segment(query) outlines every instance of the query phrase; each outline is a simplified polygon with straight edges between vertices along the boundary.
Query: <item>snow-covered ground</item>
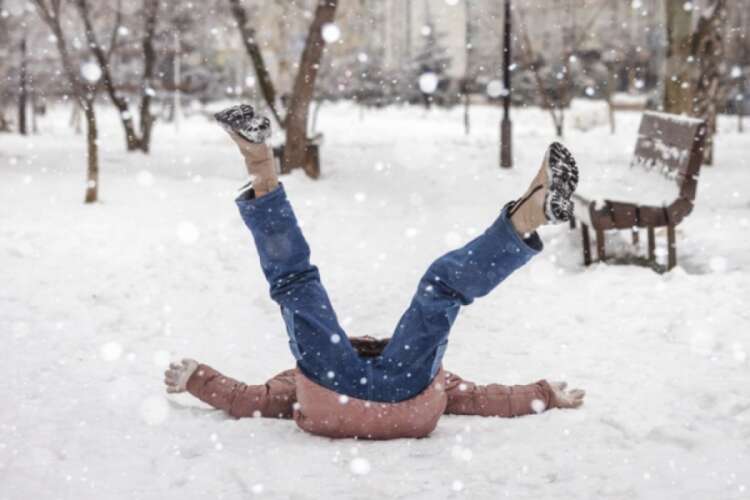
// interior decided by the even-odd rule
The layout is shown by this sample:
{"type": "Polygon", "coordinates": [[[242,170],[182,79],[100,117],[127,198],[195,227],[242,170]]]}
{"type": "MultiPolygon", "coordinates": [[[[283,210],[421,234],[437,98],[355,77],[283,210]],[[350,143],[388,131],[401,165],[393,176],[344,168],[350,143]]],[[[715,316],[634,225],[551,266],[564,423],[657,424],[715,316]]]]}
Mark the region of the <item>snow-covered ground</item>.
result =
{"type": "MultiPolygon", "coordinates": [[[[543,229],[546,251],[458,317],[445,361],[448,368],[479,382],[525,383],[542,377],[565,380],[588,391],[584,408],[510,420],[445,416],[431,438],[390,442],[334,441],[306,435],[287,420],[229,420],[185,395],[166,397],[161,376],[168,359],[191,356],[245,381],[259,382],[292,364],[281,317],[269,298],[249,235],[235,209],[232,192],[244,181],[242,163],[221,129],[198,115],[185,123],[179,136],[170,125],[157,125],[153,155],[124,154],[122,133],[112,114],[102,118],[101,203],[84,206],[84,141],[67,128],[67,110],[57,110],[40,124],[44,133],[34,137],[0,136],[0,382],[0,499],[77,499],[334,498],[721,499],[750,498],[750,258],[747,232],[750,225],[750,135],[734,133],[734,120],[722,120],[715,167],[703,170],[695,212],[678,228],[679,268],[667,274],[625,265],[582,266],[579,233],[560,227],[543,229]]],[[[323,177],[316,183],[298,172],[284,179],[338,313],[350,334],[389,335],[424,269],[439,254],[466,241],[489,224],[503,204],[524,190],[553,134],[548,115],[539,110],[514,110],[516,168],[507,172],[497,167],[498,108],[476,108],[471,136],[463,135],[460,110],[391,109],[361,113],[349,105],[328,105],[321,110],[323,177]]],[[[579,159],[583,174],[599,165],[626,165],[632,154],[639,114],[618,113],[618,135],[609,135],[603,107],[579,104],[569,118],[566,142],[579,159]]],[[[628,247],[626,235],[611,238],[622,254],[628,247]]],[[[660,258],[664,259],[664,234],[659,232],[660,258]]]]}

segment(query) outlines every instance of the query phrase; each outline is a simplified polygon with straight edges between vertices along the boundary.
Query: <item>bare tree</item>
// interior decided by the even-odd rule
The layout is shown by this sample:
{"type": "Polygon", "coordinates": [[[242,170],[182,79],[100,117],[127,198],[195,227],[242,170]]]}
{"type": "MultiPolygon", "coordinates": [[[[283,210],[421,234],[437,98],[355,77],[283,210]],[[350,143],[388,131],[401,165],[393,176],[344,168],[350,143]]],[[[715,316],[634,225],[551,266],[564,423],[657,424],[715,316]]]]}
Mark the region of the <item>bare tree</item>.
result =
{"type": "Polygon", "coordinates": [[[262,54],[256,40],[255,31],[248,22],[248,15],[239,0],[228,0],[246,50],[254,66],[263,97],[274,118],[286,132],[286,141],[282,162],[282,172],[288,172],[295,168],[303,168],[308,175],[315,178],[319,175],[318,171],[308,167],[307,157],[307,124],[310,105],[314,92],[316,79],[325,44],[322,34],[323,25],[333,22],[338,4],[338,0],[318,0],[316,8],[301,56],[293,86],[289,109],[283,119],[280,114],[276,105],[276,92],[262,54]]]}
{"type": "Polygon", "coordinates": [[[695,76],[692,115],[706,120],[708,132],[704,147],[704,164],[713,165],[714,136],[716,132],[718,98],[720,94],[721,67],[724,59],[724,31],[727,14],[726,9],[726,0],[713,0],[710,8],[705,15],[701,15],[698,21],[692,41],[692,52],[697,68],[697,75],[695,76]]]}
{"type": "Polygon", "coordinates": [[[98,198],[99,176],[98,151],[98,135],[96,114],[94,104],[96,93],[96,82],[91,82],[83,79],[80,75],[73,55],[70,51],[61,25],[62,5],[63,0],[33,0],[38,13],[53,34],[64,72],[75,99],[83,110],[87,126],[87,179],[84,203],[95,203],[98,198]]]}
{"type": "Polygon", "coordinates": [[[92,19],[91,8],[88,0],[73,0],[85,29],[85,33],[88,46],[102,73],[102,82],[112,103],[118,111],[123,129],[125,133],[127,150],[132,151],[138,150],[148,153],[150,146],[151,134],[154,118],[150,110],[150,106],[153,92],[151,88],[156,59],[156,52],[154,46],[154,39],[160,2],[156,0],[143,0],[142,11],[144,30],[142,41],[143,66],[140,89],[140,134],[136,129],[128,100],[118,90],[113,77],[112,58],[117,42],[117,37],[122,24],[121,0],[118,0],[108,50],[105,49],[99,41],[92,19]]]}
{"type": "Polygon", "coordinates": [[[464,129],[467,136],[470,132],[470,100],[472,76],[473,48],[473,30],[470,6],[470,2],[466,1],[464,4],[465,28],[465,38],[464,42],[465,50],[465,67],[464,78],[462,84],[462,90],[464,101],[464,129]]]}
{"type": "Polygon", "coordinates": [[[571,28],[569,39],[565,44],[563,55],[561,74],[557,79],[557,99],[553,99],[541,73],[540,61],[535,52],[521,11],[517,9],[518,23],[522,41],[522,51],[524,64],[530,67],[544,107],[548,109],[554,125],[557,137],[562,137],[564,131],[565,107],[570,99],[570,93],[573,88],[571,63],[583,39],[590,34],[592,26],[607,6],[606,2],[601,2],[584,26],[571,28]]]}
{"type": "Polygon", "coordinates": [[[676,114],[687,114],[691,113],[690,70],[690,60],[692,44],[692,11],[685,9],[683,0],[665,0],[666,12],[666,25],[667,45],[664,74],[664,84],[663,107],[664,111],[676,114]]]}
{"type": "Polygon", "coordinates": [[[20,59],[19,84],[18,109],[18,132],[22,135],[27,135],[28,87],[28,61],[27,40],[26,31],[24,27],[24,33],[19,45],[20,59]]]}
{"type": "Polygon", "coordinates": [[[664,74],[664,93],[663,106],[665,111],[678,114],[685,114],[705,119],[708,126],[708,134],[704,148],[704,163],[711,165],[713,160],[713,139],[716,129],[717,106],[720,95],[719,91],[724,51],[724,35],[727,13],[727,0],[711,0],[710,4],[700,16],[693,30],[693,12],[685,9],[682,1],[667,0],[666,7],[667,21],[666,25],[668,42],[666,66],[664,74]]]}

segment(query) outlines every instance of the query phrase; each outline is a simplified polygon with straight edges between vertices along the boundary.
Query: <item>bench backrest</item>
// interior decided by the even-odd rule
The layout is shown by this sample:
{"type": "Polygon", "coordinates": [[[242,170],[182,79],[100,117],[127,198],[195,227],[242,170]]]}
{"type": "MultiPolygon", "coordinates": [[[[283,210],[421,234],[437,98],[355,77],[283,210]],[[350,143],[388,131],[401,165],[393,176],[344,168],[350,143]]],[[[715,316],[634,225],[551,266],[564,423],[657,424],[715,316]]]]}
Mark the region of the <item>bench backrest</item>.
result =
{"type": "Polygon", "coordinates": [[[640,168],[653,173],[657,173],[677,183],[678,196],[692,202],[695,198],[698,176],[703,157],[703,149],[706,132],[706,126],[703,120],[678,115],[648,111],[643,114],[636,144],[634,157],[631,166],[634,170],[640,168]]]}

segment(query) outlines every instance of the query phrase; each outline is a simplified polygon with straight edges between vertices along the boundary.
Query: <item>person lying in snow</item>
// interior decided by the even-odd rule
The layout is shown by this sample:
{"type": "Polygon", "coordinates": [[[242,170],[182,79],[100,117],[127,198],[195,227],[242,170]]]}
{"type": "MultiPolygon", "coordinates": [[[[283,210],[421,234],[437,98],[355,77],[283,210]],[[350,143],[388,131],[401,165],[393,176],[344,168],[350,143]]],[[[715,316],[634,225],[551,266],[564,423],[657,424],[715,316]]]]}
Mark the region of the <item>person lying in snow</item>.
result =
{"type": "Polygon", "coordinates": [[[541,412],[553,408],[578,408],[583,402],[584,390],[567,390],[565,382],[551,383],[543,380],[525,386],[477,385],[443,369],[441,362],[447,346],[449,332],[461,306],[470,305],[475,298],[484,296],[544,248],[536,227],[569,221],[573,209],[571,197],[578,183],[576,163],[568,150],[557,142],[549,146],[539,171],[522,197],[505,205],[487,231],[462,247],[435,260],[420,280],[417,291],[390,339],[377,340],[371,337],[348,338],[338,322],[316,267],[310,263],[310,252],[282,184],[278,181],[271,148],[264,143],[270,135],[270,120],[255,113],[251,106],[241,105],[215,115],[238,146],[252,180],[241,191],[236,200],[242,218],[252,234],[272,298],[280,306],[297,368],[280,373],[263,385],[247,385],[220,374],[216,370],[189,359],[171,365],[164,375],[168,393],[187,391],[207,403],[236,417],[253,416],[291,418],[304,430],[321,436],[381,439],[426,437],[434,430],[442,413],[509,417],[541,412]]]}

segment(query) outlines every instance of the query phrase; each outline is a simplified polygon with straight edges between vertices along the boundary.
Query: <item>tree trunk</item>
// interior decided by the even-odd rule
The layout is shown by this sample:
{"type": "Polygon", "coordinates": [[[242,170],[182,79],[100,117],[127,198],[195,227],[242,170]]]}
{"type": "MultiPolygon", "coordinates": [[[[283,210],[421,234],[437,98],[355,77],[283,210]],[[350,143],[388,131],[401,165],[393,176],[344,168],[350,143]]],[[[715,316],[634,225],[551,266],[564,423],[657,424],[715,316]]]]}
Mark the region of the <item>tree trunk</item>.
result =
{"type": "Polygon", "coordinates": [[[97,143],[98,137],[97,123],[93,100],[89,100],[83,104],[84,112],[87,128],[87,178],[85,198],[85,203],[93,203],[98,201],[99,173],[98,162],[98,147],[97,143]]]}
{"type": "MultiPolygon", "coordinates": [[[[325,43],[322,37],[321,30],[324,24],[332,22],[335,16],[338,0],[320,0],[317,7],[310,27],[294,84],[289,110],[286,120],[286,141],[282,163],[282,172],[288,172],[295,168],[306,167],[307,135],[306,136],[309,107],[314,91],[315,83],[325,43]]],[[[318,173],[306,168],[307,174],[313,177],[317,177],[318,173]]]]}
{"type": "Polygon", "coordinates": [[[87,179],[85,199],[86,204],[96,202],[98,198],[98,149],[97,142],[98,136],[94,104],[96,93],[96,86],[87,84],[82,81],[68,49],[61,22],[60,2],[52,2],[48,4],[42,0],[33,0],[39,14],[54,36],[56,44],[64,72],[74,92],[78,106],[82,108],[85,115],[87,126],[87,179]]]}
{"type": "Polygon", "coordinates": [[[692,22],[692,11],[684,9],[685,0],[665,0],[666,12],[667,49],[665,60],[663,110],[670,113],[681,114],[688,114],[692,111],[691,107],[692,94],[690,72],[690,67],[687,61],[691,54],[692,22]]]}
{"type": "Polygon", "coordinates": [[[153,126],[155,119],[151,112],[152,91],[151,87],[156,63],[156,53],[153,42],[155,34],[159,4],[159,0],[144,0],[144,29],[145,33],[142,43],[143,57],[143,72],[141,88],[141,100],[139,113],[140,117],[140,128],[141,132],[140,143],[140,149],[145,153],[150,152],[150,143],[153,126]]]}
{"type": "Polygon", "coordinates": [[[19,86],[18,111],[18,132],[22,135],[27,135],[27,121],[28,99],[27,76],[27,43],[25,33],[24,37],[21,41],[20,46],[20,51],[21,61],[20,65],[19,86]]]}
{"type": "Polygon", "coordinates": [[[694,34],[692,51],[695,62],[697,73],[695,81],[692,115],[706,120],[707,126],[707,134],[704,149],[704,164],[713,165],[713,152],[714,136],[716,132],[717,106],[724,52],[724,32],[726,17],[726,0],[714,0],[708,14],[700,17],[694,34]]]}
{"type": "Polygon", "coordinates": [[[560,114],[558,118],[556,119],[554,124],[555,126],[556,137],[561,138],[563,137],[564,127],[564,115],[562,110],[560,110],[560,114]]]}
{"type": "Polygon", "coordinates": [[[608,73],[606,92],[606,100],[608,108],[608,117],[610,125],[610,131],[613,136],[616,132],[616,125],[615,112],[613,98],[616,91],[616,85],[615,81],[616,77],[615,68],[615,64],[607,65],[608,73]]]}
{"type": "Polygon", "coordinates": [[[174,52],[173,63],[174,85],[173,98],[173,108],[172,116],[175,128],[178,132],[182,118],[181,98],[180,93],[181,72],[180,45],[179,32],[175,30],[173,41],[173,48],[174,52]]]}
{"type": "Polygon", "coordinates": [[[470,97],[469,93],[471,85],[470,84],[473,43],[472,23],[470,7],[470,1],[464,2],[465,28],[465,67],[463,87],[464,101],[464,128],[466,136],[470,134],[470,97]]]}

